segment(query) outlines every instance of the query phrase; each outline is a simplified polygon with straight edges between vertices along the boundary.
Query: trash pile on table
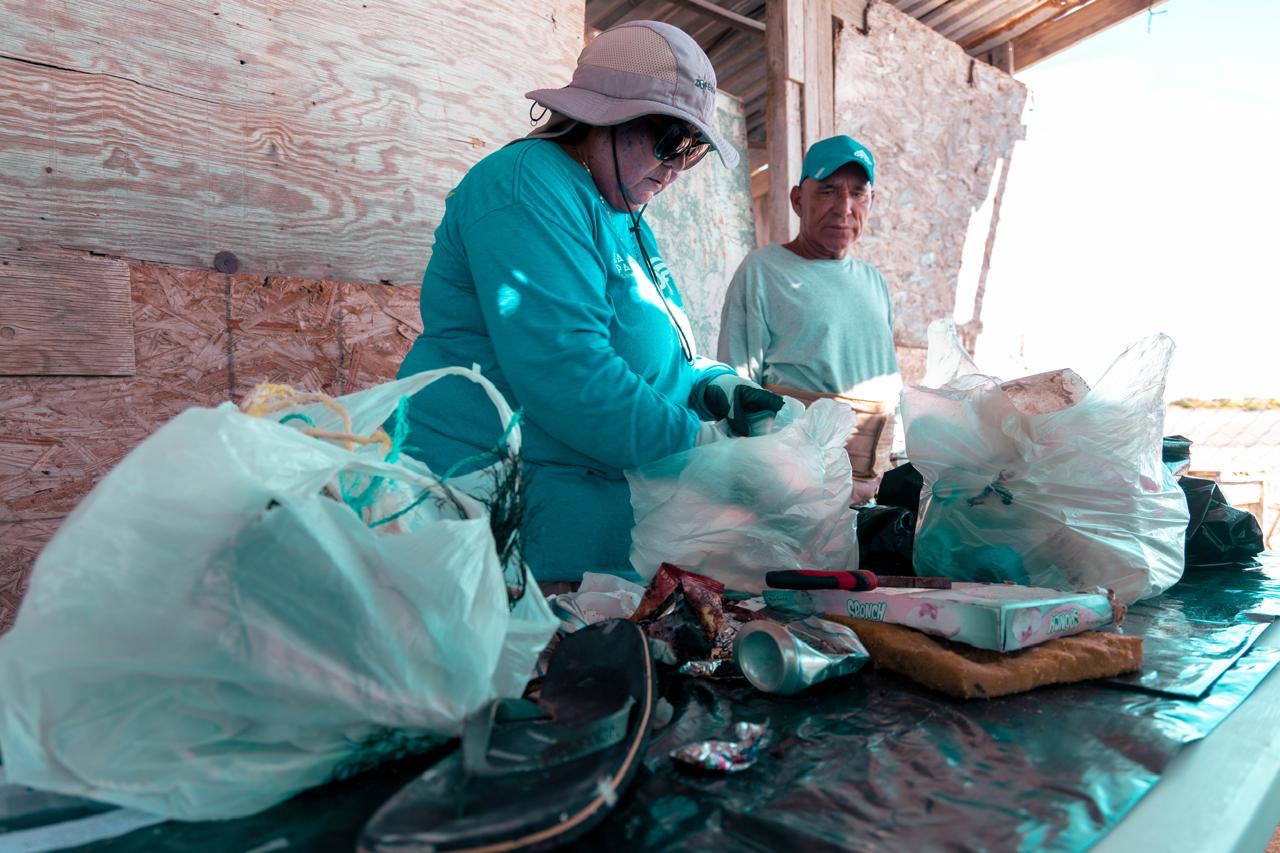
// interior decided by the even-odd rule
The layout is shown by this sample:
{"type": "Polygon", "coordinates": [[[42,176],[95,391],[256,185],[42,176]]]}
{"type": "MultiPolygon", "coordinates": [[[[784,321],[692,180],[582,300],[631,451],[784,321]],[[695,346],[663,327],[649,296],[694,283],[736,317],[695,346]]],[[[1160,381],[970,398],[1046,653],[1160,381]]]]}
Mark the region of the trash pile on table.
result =
{"type": "MultiPolygon", "coordinates": [[[[926,380],[902,393],[910,465],[884,478],[881,504],[855,512],[846,443],[852,413],[826,399],[783,419],[770,435],[709,444],[628,473],[636,519],[631,555],[640,582],[589,572],[575,591],[543,598],[520,555],[520,420],[485,378],[461,367],[421,374],[337,399],[264,385],[241,405],[185,411],[137,448],[81,503],[40,556],[15,627],[0,642],[0,743],[8,780],[193,820],[248,815],[312,786],[461,737],[463,748],[386,805],[365,832],[367,847],[446,843],[415,824],[431,813],[475,844],[497,843],[479,817],[467,824],[450,796],[485,810],[473,779],[498,787],[531,770],[555,780],[587,761],[594,776],[563,783],[584,808],[581,831],[608,810],[635,771],[648,729],[664,717],[653,677],[744,681],[779,703],[807,690],[854,690],[868,664],[960,700],[982,699],[1142,670],[1143,639],[1123,632],[1126,608],[1177,583],[1193,551],[1201,562],[1247,559],[1261,549],[1261,536],[1211,488],[1182,480],[1189,440],[1162,438],[1162,394],[1173,343],[1159,335],[1126,350],[1092,389],[1070,370],[1004,382],[979,373],[946,323],[933,326],[926,380]],[[483,386],[506,429],[491,465],[463,478],[432,472],[404,448],[406,400],[436,379],[457,373],[483,386]]],[[[726,724],[720,737],[689,740],[666,754],[671,767],[701,775],[745,772],[779,739],[766,715],[726,724]]],[[[522,827],[535,839],[565,821],[548,782],[545,824],[522,827]]]]}

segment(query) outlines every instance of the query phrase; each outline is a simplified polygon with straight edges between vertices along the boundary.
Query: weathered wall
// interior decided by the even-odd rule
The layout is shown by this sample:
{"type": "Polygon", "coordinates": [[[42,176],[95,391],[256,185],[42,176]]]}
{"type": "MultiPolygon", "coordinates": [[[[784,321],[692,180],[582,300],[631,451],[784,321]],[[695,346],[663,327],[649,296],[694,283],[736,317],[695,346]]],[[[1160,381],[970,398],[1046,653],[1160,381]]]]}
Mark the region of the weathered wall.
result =
{"type": "Polygon", "coordinates": [[[680,288],[699,352],[714,359],[718,340],[721,307],[728,284],[741,259],[756,245],[747,165],[745,113],[739,99],[720,92],[717,104],[717,122],[720,130],[740,152],[742,159],[735,170],[726,169],[713,152],[654,201],[644,214],[653,229],[662,255],[680,288]]]}
{"type": "Polygon", "coordinates": [[[125,454],[163,423],[190,406],[209,406],[240,398],[261,381],[279,382],[339,396],[391,378],[420,329],[417,288],[236,275],[137,264],[128,266],[137,375],[125,378],[51,377],[0,377],[0,633],[10,624],[35,555],[74,506],[125,454]]]}
{"type": "Polygon", "coordinates": [[[77,501],[137,443],[185,407],[237,399],[259,381],[276,381],[339,395],[392,377],[419,328],[418,289],[341,282],[419,283],[446,194],[476,160],[529,129],[527,89],[567,82],[582,44],[583,0],[502,0],[476,5],[462,0],[278,3],[261,0],[215,0],[192,7],[158,0],[74,2],[6,1],[0,32],[0,253],[14,262],[0,268],[1,294],[29,287],[19,311],[6,299],[0,337],[29,355],[0,373],[77,373],[83,377],[0,376],[0,632],[12,619],[31,561],[77,501]],[[68,269],[82,272],[81,289],[98,288],[119,311],[109,315],[81,296],[58,291],[74,279],[68,269]],[[239,276],[202,271],[224,250],[238,256],[239,276]],[[68,347],[78,330],[97,348],[68,347]]]}
{"type": "Polygon", "coordinates": [[[885,3],[873,3],[863,12],[863,3],[848,0],[836,4],[836,14],[845,16],[835,44],[836,132],[848,133],[871,147],[877,162],[876,202],[856,252],[882,270],[893,294],[897,342],[905,380],[916,381],[923,375],[926,330],[930,320],[954,314],[962,252],[970,223],[997,178],[997,163],[1008,160],[1014,144],[1025,132],[1020,120],[1027,89],[1004,72],[967,56],[959,46],[885,3]]]}
{"type": "Polygon", "coordinates": [[[208,267],[217,251],[235,252],[242,272],[338,280],[418,284],[446,194],[476,160],[528,129],[526,90],[567,82],[582,44],[583,0],[431,0],[314,1],[282,4],[271,0],[210,0],[205,3],[8,0],[0,27],[0,249],[61,247],[184,267],[208,267]]]}

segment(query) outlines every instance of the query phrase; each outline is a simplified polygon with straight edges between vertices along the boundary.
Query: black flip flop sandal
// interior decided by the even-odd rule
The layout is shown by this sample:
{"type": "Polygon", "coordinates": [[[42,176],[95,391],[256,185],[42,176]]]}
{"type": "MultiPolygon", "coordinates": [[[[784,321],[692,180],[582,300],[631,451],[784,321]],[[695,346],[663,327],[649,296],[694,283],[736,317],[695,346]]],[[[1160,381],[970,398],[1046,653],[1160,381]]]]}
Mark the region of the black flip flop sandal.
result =
{"type": "Polygon", "coordinates": [[[625,620],[608,620],[564,637],[553,653],[538,702],[500,699],[467,720],[460,749],[401,790],[378,810],[363,829],[358,849],[367,853],[403,853],[407,851],[465,851],[490,853],[545,850],[571,842],[599,822],[612,808],[642,762],[655,697],[654,672],[645,637],[637,626],[625,620]]]}

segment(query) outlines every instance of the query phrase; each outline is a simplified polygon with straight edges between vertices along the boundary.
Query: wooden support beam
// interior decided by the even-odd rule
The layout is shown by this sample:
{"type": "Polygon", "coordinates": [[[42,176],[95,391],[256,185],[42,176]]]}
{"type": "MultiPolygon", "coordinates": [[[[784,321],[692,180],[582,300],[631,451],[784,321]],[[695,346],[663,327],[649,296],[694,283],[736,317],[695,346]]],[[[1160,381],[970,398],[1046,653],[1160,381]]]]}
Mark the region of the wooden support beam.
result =
{"type": "Polygon", "coordinates": [[[802,104],[805,67],[804,56],[804,0],[767,0],[766,50],[768,67],[767,133],[769,152],[767,221],[770,241],[788,242],[796,232],[797,220],[789,199],[790,189],[799,178],[803,145],[802,104]]]}
{"type": "Polygon", "coordinates": [[[627,0],[607,14],[602,15],[596,20],[592,22],[598,29],[603,30],[627,21],[653,19],[658,16],[658,11],[663,7],[667,6],[666,0],[627,0]]]}
{"type": "Polygon", "coordinates": [[[129,269],[123,261],[70,252],[23,252],[0,254],[0,375],[132,376],[136,371],[129,269]]]}
{"type": "Polygon", "coordinates": [[[745,99],[755,86],[766,74],[766,63],[763,60],[746,64],[718,80],[718,88],[745,99]]]}
{"type": "Polygon", "coordinates": [[[1013,48],[1016,62],[1015,69],[1022,70],[1059,52],[1103,30],[1160,4],[1164,0],[1094,0],[1096,1],[1069,14],[1041,24],[1013,40],[1013,48]]]}
{"type": "Polygon", "coordinates": [[[804,12],[805,68],[804,101],[803,105],[804,121],[803,146],[805,150],[815,142],[834,134],[834,50],[832,16],[832,0],[806,0],[804,12]]]}
{"type": "Polygon", "coordinates": [[[766,32],[766,27],[764,23],[726,9],[708,0],[671,0],[679,5],[691,8],[742,31],[762,35],[766,32]]]}
{"type": "Polygon", "coordinates": [[[992,49],[991,56],[991,64],[995,67],[1009,74],[1014,72],[1015,64],[1015,60],[1012,42],[1005,42],[992,49]]]}

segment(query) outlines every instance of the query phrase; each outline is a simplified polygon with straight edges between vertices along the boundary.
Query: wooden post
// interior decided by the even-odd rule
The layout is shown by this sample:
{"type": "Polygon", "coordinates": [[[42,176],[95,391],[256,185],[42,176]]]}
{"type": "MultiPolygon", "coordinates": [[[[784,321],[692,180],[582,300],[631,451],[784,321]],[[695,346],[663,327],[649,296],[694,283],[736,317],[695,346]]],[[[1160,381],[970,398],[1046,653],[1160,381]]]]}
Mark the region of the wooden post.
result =
{"type": "Polygon", "coordinates": [[[803,107],[804,117],[803,147],[804,151],[815,142],[834,134],[834,106],[832,0],[806,0],[804,13],[805,61],[805,75],[803,107]]]}
{"type": "Polygon", "coordinates": [[[790,203],[790,189],[799,178],[803,146],[802,101],[805,69],[804,0],[768,0],[766,10],[766,45],[768,76],[766,125],[768,144],[768,217],[769,239],[774,242],[787,242],[796,234],[797,220],[790,203]]]}
{"type": "Polygon", "coordinates": [[[1014,73],[1015,69],[1014,65],[1015,61],[1013,46],[1012,41],[1007,41],[992,48],[992,64],[997,68],[1010,74],[1014,73]]]}

